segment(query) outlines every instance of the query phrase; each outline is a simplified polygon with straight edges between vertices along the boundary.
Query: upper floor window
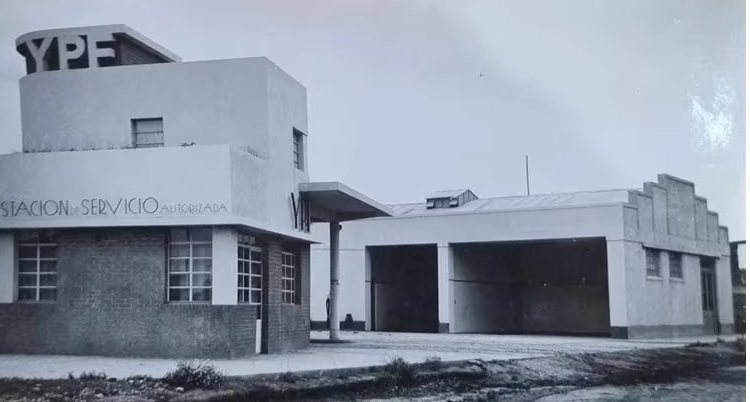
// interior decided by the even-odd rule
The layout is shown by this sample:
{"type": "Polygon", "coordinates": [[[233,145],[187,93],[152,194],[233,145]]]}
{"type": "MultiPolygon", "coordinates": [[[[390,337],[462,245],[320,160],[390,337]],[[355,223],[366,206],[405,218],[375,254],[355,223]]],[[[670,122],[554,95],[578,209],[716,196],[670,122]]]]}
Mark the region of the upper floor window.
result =
{"type": "Polygon", "coordinates": [[[57,245],[55,239],[47,232],[26,232],[20,234],[18,240],[18,300],[27,301],[38,301],[55,300],[57,295],[57,262],[56,253],[57,245]]]}
{"type": "Polygon", "coordinates": [[[134,148],[143,148],[160,147],[164,146],[163,118],[150,118],[146,119],[132,119],[133,143],[134,148]]]}
{"type": "Polygon", "coordinates": [[[210,302],[212,297],[212,234],[210,228],[175,228],[170,231],[168,249],[169,261],[168,278],[168,301],[210,302]]]}
{"type": "Polygon", "coordinates": [[[683,277],[682,254],[673,252],[669,252],[669,260],[670,278],[677,278],[682,279],[683,277]]]}
{"type": "Polygon", "coordinates": [[[304,134],[300,131],[296,129],[293,129],[293,161],[294,167],[300,170],[304,170],[304,134]]]}
{"type": "Polygon", "coordinates": [[[654,277],[661,277],[660,262],[660,253],[658,250],[650,249],[646,249],[646,266],[647,276],[654,277]]]}

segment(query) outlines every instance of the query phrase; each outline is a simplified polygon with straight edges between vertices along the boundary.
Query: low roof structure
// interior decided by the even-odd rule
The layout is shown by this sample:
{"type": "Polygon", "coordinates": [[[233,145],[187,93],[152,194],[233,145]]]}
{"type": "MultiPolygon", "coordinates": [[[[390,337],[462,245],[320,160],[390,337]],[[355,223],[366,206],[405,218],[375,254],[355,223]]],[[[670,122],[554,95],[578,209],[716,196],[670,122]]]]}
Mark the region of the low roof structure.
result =
{"type": "Polygon", "coordinates": [[[312,222],[340,222],[361,219],[392,216],[391,209],[377,202],[340,182],[304,182],[299,184],[300,196],[309,202],[312,222]]]}
{"type": "Polygon", "coordinates": [[[575,206],[585,206],[628,202],[628,190],[611,190],[563,193],[542,194],[487,198],[481,198],[469,201],[462,205],[452,208],[426,209],[424,202],[390,205],[393,217],[400,217],[448,215],[467,213],[479,213],[556,208],[575,206]]]}

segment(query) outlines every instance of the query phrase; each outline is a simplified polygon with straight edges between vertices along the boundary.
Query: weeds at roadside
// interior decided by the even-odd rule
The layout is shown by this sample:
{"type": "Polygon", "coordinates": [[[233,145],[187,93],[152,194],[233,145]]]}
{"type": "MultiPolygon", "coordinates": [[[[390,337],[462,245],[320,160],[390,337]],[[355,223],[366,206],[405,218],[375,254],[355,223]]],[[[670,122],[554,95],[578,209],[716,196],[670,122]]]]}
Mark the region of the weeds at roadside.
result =
{"type": "Polygon", "coordinates": [[[92,371],[90,372],[84,372],[78,375],[77,377],[71,373],[68,374],[68,379],[73,380],[89,381],[106,380],[108,376],[103,372],[96,372],[92,371]]]}
{"type": "Polygon", "coordinates": [[[402,384],[410,384],[414,382],[416,378],[416,372],[415,368],[400,357],[394,357],[389,363],[382,367],[383,371],[391,375],[397,381],[402,384]]]}
{"type": "Polygon", "coordinates": [[[176,370],[170,372],[163,377],[162,381],[174,387],[181,387],[186,390],[199,388],[206,389],[212,389],[217,388],[225,383],[225,378],[223,374],[216,369],[213,365],[189,362],[180,362],[176,370]]]}
{"type": "Polygon", "coordinates": [[[709,347],[714,345],[711,343],[710,343],[698,341],[685,345],[685,348],[690,348],[705,347],[709,347]]]}
{"type": "Polygon", "coordinates": [[[295,374],[289,371],[279,375],[279,380],[288,383],[296,383],[299,379],[299,377],[295,374]]]}
{"type": "Polygon", "coordinates": [[[430,370],[438,371],[440,370],[442,366],[442,362],[440,357],[438,356],[430,356],[426,358],[424,363],[424,367],[430,370]]]}

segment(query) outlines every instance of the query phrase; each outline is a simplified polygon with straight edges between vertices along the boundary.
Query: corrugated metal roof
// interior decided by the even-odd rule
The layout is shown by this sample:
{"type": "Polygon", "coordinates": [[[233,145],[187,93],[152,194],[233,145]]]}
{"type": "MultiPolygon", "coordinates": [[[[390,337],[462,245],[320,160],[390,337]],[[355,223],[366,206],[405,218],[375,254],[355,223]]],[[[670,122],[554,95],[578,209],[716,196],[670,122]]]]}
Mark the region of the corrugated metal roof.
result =
{"type": "Polygon", "coordinates": [[[577,206],[616,203],[628,203],[628,190],[622,190],[612,190],[566,193],[544,194],[525,196],[518,196],[478,199],[468,202],[461,206],[453,208],[445,208],[427,209],[424,202],[416,203],[389,205],[394,217],[405,216],[423,216],[472,212],[491,212],[515,210],[577,206]]]}
{"type": "Polygon", "coordinates": [[[444,198],[457,197],[465,192],[470,190],[466,189],[457,189],[455,190],[443,190],[434,192],[426,196],[426,199],[444,198]]]}

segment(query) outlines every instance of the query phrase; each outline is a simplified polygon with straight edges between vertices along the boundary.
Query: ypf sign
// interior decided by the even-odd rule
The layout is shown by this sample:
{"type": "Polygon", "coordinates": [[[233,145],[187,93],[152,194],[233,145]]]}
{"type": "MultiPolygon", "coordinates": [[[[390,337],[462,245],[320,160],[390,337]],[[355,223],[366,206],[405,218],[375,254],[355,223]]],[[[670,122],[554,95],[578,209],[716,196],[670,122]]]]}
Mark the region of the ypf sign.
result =
{"type": "Polygon", "coordinates": [[[27,59],[28,73],[43,71],[101,67],[114,65],[117,60],[116,47],[116,41],[112,33],[98,32],[91,32],[84,34],[48,34],[27,39],[18,45],[18,49],[27,59]]]}

